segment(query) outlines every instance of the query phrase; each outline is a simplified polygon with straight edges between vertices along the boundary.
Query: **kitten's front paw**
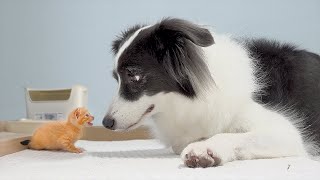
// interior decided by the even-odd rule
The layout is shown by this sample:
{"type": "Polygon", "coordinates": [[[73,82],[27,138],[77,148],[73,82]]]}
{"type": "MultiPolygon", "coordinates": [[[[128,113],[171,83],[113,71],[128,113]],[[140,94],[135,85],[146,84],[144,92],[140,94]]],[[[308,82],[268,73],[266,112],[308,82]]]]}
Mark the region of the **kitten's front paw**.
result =
{"type": "Polygon", "coordinates": [[[80,148],[76,148],[71,152],[78,153],[82,153],[83,151],[84,150],[80,148]]]}
{"type": "Polygon", "coordinates": [[[206,142],[197,142],[190,144],[185,148],[181,154],[181,157],[184,162],[185,165],[192,168],[201,167],[205,168],[219,165],[221,162],[221,158],[217,156],[217,154],[211,149],[207,146],[206,142]]]}

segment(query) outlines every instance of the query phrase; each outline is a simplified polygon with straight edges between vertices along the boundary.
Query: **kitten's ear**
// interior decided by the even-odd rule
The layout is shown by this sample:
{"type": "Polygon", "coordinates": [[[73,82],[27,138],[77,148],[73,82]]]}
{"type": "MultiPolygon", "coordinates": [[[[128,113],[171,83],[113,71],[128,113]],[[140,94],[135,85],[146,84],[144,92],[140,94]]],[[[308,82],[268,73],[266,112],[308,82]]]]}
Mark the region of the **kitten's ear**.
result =
{"type": "Polygon", "coordinates": [[[74,116],[77,120],[80,116],[81,108],[77,108],[74,112],[74,116]]]}

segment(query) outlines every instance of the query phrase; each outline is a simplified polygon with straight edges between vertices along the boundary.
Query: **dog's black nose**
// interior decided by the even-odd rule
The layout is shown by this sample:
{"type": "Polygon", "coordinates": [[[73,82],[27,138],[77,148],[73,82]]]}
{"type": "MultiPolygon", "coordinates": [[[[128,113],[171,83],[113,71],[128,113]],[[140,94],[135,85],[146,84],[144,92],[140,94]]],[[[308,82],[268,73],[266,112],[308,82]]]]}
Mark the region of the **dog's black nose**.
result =
{"type": "Polygon", "coordinates": [[[103,126],[106,128],[113,130],[115,129],[115,121],[112,117],[108,116],[106,116],[105,118],[104,116],[103,122],[103,126]]]}

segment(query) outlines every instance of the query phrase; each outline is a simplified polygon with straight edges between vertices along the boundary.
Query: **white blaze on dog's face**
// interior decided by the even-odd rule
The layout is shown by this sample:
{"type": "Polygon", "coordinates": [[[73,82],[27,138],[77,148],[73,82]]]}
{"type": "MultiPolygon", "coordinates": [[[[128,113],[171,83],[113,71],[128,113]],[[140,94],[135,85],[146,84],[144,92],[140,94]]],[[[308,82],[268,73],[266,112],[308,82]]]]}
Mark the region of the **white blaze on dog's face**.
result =
{"type": "Polygon", "coordinates": [[[119,96],[116,96],[110,108],[110,113],[112,117],[116,122],[115,121],[114,128],[117,129],[132,129],[137,127],[148,117],[152,116],[156,112],[154,102],[153,104],[154,98],[144,95],[136,101],[131,102],[119,96]]]}
{"type": "MultiPolygon", "coordinates": [[[[153,26],[136,26],[123,33],[121,37],[113,42],[113,51],[115,54],[115,67],[113,73],[113,77],[119,82],[118,91],[103,121],[103,125],[107,128],[112,129],[129,129],[137,127],[142,123],[144,119],[162,111],[159,102],[164,102],[166,97],[162,95],[169,92],[179,93],[187,98],[192,98],[196,97],[196,83],[209,81],[211,77],[207,77],[209,73],[206,65],[202,59],[201,53],[196,46],[208,46],[213,44],[213,39],[209,31],[188,22],[177,19],[167,19],[153,26]]],[[[168,99],[166,103],[170,103],[170,99],[168,99]]]]}

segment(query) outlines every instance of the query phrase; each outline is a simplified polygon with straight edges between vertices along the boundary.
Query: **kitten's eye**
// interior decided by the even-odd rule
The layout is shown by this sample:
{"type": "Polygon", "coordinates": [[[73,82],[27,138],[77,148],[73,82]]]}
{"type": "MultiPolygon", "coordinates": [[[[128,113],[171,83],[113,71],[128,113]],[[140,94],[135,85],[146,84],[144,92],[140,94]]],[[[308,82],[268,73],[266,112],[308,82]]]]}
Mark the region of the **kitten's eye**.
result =
{"type": "Polygon", "coordinates": [[[85,117],[89,117],[89,114],[86,114],[85,117]]]}

